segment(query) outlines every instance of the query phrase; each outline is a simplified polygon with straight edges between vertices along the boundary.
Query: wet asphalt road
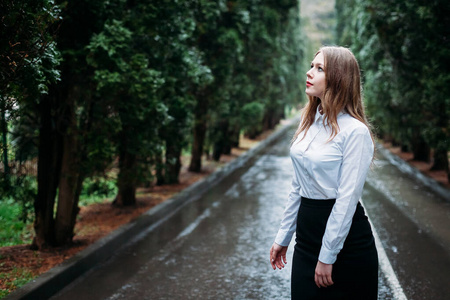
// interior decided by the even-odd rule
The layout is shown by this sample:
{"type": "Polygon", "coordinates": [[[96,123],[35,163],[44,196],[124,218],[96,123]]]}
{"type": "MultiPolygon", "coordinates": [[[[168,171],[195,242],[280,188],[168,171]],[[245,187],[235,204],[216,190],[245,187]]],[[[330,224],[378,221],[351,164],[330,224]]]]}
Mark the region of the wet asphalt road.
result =
{"type": "Polygon", "coordinates": [[[446,300],[450,299],[450,199],[445,199],[435,194],[419,182],[403,174],[380,154],[376,165],[368,177],[363,195],[363,202],[379,236],[385,251],[407,298],[420,300],[427,299],[446,300]]]}
{"type": "MultiPolygon", "coordinates": [[[[290,299],[290,263],[292,259],[292,244],[288,253],[288,267],[281,271],[273,271],[269,263],[269,250],[277,231],[289,190],[293,171],[288,153],[288,148],[291,132],[265,152],[256,157],[197,201],[188,204],[157,228],[141,234],[133,243],[126,245],[107,263],[93,270],[64,289],[51,299],[112,299],[290,299]]],[[[363,203],[383,246],[382,253],[386,254],[384,264],[380,263],[379,299],[450,299],[450,203],[438,197],[412,179],[405,176],[380,156],[368,178],[363,195],[363,203]]]]}

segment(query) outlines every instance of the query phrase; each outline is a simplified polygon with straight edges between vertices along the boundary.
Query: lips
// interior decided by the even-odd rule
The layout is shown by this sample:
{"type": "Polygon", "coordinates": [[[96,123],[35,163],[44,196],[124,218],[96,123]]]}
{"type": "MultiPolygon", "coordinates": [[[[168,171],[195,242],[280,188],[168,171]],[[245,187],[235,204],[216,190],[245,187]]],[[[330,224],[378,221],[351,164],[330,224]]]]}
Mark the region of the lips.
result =
{"type": "Polygon", "coordinates": [[[309,87],[314,85],[310,82],[308,81],[307,81],[306,82],[306,86],[309,87]]]}

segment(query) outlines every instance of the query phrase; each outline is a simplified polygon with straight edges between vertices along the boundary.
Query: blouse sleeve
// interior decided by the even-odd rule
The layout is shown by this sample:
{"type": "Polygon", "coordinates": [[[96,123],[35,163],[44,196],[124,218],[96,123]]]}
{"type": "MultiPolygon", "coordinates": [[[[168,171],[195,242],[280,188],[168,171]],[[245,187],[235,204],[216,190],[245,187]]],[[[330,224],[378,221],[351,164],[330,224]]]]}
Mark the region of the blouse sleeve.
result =
{"type": "Polygon", "coordinates": [[[338,181],[338,190],[335,204],[328,219],[325,232],[322,241],[322,245],[319,256],[319,261],[328,264],[333,264],[336,260],[338,254],[342,248],[345,240],[349,232],[357,204],[360,199],[368,170],[372,161],[374,150],[374,146],[369,132],[366,127],[359,127],[352,132],[347,138],[343,146],[343,154],[340,177],[338,181]]]}
{"type": "Polygon", "coordinates": [[[299,209],[301,198],[300,193],[301,187],[299,183],[296,175],[294,174],[292,181],[292,185],[284,212],[282,221],[276,237],[274,242],[281,246],[288,246],[296,229],[298,209],[299,209]]]}

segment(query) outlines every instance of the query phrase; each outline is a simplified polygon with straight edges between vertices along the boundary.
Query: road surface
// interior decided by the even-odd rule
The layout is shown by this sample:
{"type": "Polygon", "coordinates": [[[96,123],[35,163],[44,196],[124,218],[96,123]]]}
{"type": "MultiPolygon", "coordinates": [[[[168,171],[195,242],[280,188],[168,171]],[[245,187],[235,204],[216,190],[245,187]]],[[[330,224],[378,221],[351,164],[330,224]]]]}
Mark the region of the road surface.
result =
{"type": "MultiPolygon", "coordinates": [[[[291,131],[275,144],[243,166],[200,199],[185,206],[156,229],[143,233],[128,245],[124,245],[111,260],[91,271],[68,286],[52,298],[65,300],[112,299],[290,299],[290,267],[293,244],[289,248],[287,269],[273,271],[269,263],[269,250],[276,234],[290,188],[293,171],[288,153],[291,131]]],[[[379,156],[367,180],[363,195],[363,202],[377,236],[380,259],[379,299],[430,299],[437,300],[450,298],[450,204],[437,196],[419,183],[401,173],[383,157],[379,156]]]]}

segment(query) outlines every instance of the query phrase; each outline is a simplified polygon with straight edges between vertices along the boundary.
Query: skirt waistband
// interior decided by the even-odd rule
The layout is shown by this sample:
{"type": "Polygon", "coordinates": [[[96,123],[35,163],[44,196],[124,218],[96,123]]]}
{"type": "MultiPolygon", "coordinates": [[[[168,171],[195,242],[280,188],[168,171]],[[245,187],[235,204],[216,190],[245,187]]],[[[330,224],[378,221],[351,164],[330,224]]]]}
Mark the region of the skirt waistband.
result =
{"type": "Polygon", "coordinates": [[[303,205],[311,207],[331,207],[335,204],[336,200],[337,199],[312,199],[301,196],[301,205],[303,205]]]}

